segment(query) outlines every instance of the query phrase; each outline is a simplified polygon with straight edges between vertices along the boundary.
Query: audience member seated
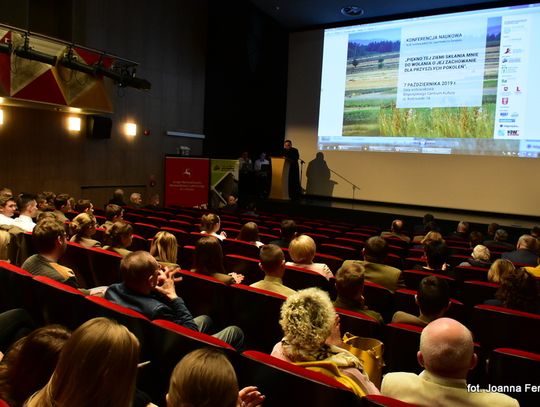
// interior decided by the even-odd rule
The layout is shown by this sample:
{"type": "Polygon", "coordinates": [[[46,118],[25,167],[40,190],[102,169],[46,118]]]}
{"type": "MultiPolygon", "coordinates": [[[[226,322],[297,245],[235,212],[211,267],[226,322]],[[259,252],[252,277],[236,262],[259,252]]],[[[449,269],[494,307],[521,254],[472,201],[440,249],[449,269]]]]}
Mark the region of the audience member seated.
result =
{"type": "Polygon", "coordinates": [[[471,249],[477,246],[478,245],[482,245],[484,240],[482,233],[478,231],[471,231],[469,235],[469,245],[471,249]]]}
{"type": "Polygon", "coordinates": [[[431,221],[425,225],[424,232],[422,235],[415,235],[413,239],[413,243],[416,244],[421,244],[421,243],[430,232],[436,232],[440,233],[440,230],[437,224],[433,221],[431,221]]]}
{"type": "Polygon", "coordinates": [[[58,325],[49,325],[35,330],[19,340],[11,347],[0,365],[0,399],[9,403],[10,407],[21,407],[28,398],[47,384],[56,366],[60,352],[71,334],[66,328],[58,325]]]}
{"type": "Polygon", "coordinates": [[[414,245],[415,250],[416,249],[420,249],[418,248],[424,249],[427,244],[433,241],[444,242],[446,241],[443,238],[441,233],[437,231],[430,231],[418,241],[414,243],[419,243],[414,245]]]}
{"type": "Polygon", "coordinates": [[[416,265],[414,269],[439,274],[450,276],[448,277],[453,277],[453,273],[450,268],[449,264],[447,262],[449,258],[450,251],[445,242],[433,241],[424,246],[424,251],[426,259],[426,265],[416,265]]]}
{"type": "Polygon", "coordinates": [[[208,407],[212,406],[229,407],[253,407],[262,404],[265,398],[254,385],[239,390],[236,374],[233,367],[225,355],[217,349],[209,348],[202,348],[191,352],[182,358],[173,371],[171,375],[169,389],[166,397],[167,407],[208,407]]]}
{"type": "Polygon", "coordinates": [[[14,198],[10,197],[2,197],[0,200],[0,225],[12,225],[14,221],[13,217],[17,209],[17,204],[14,198]]]}
{"type": "Polygon", "coordinates": [[[68,221],[68,218],[64,215],[72,210],[70,199],[70,195],[63,193],[56,195],[54,201],[54,205],[55,209],[53,212],[57,218],[60,222],[64,223],[68,221]]]}
{"type": "Polygon", "coordinates": [[[495,299],[485,301],[485,304],[500,306],[520,311],[535,313],[540,313],[540,305],[535,278],[523,268],[518,268],[514,270],[506,273],[502,277],[500,285],[496,293],[495,299]]]}
{"type": "Polygon", "coordinates": [[[108,204],[105,209],[105,213],[106,221],[102,226],[106,231],[109,231],[113,224],[117,222],[123,221],[124,209],[116,204],[108,204]]]}
{"type": "Polygon", "coordinates": [[[500,259],[496,259],[493,263],[489,268],[487,277],[489,282],[499,284],[507,273],[514,272],[515,268],[514,264],[508,260],[500,259]]]}
{"type": "Polygon", "coordinates": [[[243,225],[237,238],[239,240],[251,243],[259,247],[265,245],[259,239],[259,230],[257,224],[254,222],[248,222],[243,225]]]}
{"type": "Polygon", "coordinates": [[[123,256],[125,256],[132,252],[126,248],[131,246],[132,242],[133,228],[130,224],[122,221],[114,223],[112,227],[108,230],[107,234],[107,238],[110,242],[110,245],[104,246],[104,249],[114,252],[123,256]]]}
{"type": "Polygon", "coordinates": [[[296,293],[296,291],[284,285],[282,279],[285,272],[285,260],[283,251],[277,245],[269,244],[261,247],[259,254],[260,258],[259,268],[264,271],[265,275],[264,280],[251,284],[251,287],[262,289],[280,294],[284,296],[288,296],[296,293]]]}
{"type": "Polygon", "coordinates": [[[7,187],[3,187],[1,188],[0,189],[0,199],[5,198],[9,198],[13,197],[13,194],[11,189],[7,187]]]}
{"type": "Polygon", "coordinates": [[[85,247],[101,247],[101,243],[99,241],[92,239],[96,232],[96,225],[97,225],[95,217],[91,213],[87,213],[83,212],[76,216],[70,224],[71,233],[73,234],[70,241],[80,244],[85,247]]]}
{"type": "Polygon", "coordinates": [[[234,273],[227,274],[224,267],[224,261],[223,254],[220,242],[212,236],[206,236],[199,239],[196,243],[195,248],[194,265],[191,271],[213,277],[228,285],[232,284],[239,283],[243,280],[244,276],[240,274],[234,273]]]}
{"type": "Polygon", "coordinates": [[[140,193],[135,192],[130,195],[129,202],[128,206],[132,208],[141,208],[142,206],[142,201],[143,203],[142,197],[140,193]]]}
{"type": "Polygon", "coordinates": [[[28,399],[26,407],[73,406],[103,406],[132,407],[135,394],[135,388],[140,347],[138,339],[125,327],[114,321],[104,318],[95,318],[88,321],[75,330],[64,346],[53,374],[48,382],[43,388],[28,399]]]}
{"type": "Polygon", "coordinates": [[[375,319],[380,323],[383,323],[383,318],[378,312],[369,310],[365,303],[365,300],[363,296],[364,286],[364,275],[365,271],[364,266],[358,263],[351,263],[342,266],[337,272],[336,277],[336,283],[337,297],[333,304],[336,308],[340,308],[352,311],[366,315],[375,319]]]}
{"type": "Polygon", "coordinates": [[[488,241],[492,241],[495,239],[495,235],[496,231],[500,228],[500,225],[494,222],[492,223],[490,223],[487,228],[487,234],[485,238],[484,243],[488,241]]]}
{"type": "Polygon", "coordinates": [[[284,333],[282,341],[276,344],[271,355],[313,370],[319,371],[338,380],[359,396],[370,394],[379,394],[378,390],[365,373],[361,362],[356,356],[344,349],[340,330],[339,319],[327,293],[317,288],[308,288],[288,297],[281,309],[280,324],[284,333]]]}
{"type": "Polygon", "coordinates": [[[519,239],[517,243],[515,251],[503,253],[501,256],[502,259],[506,259],[511,261],[514,263],[522,264],[530,266],[536,266],[538,263],[538,256],[536,244],[536,239],[529,235],[522,235],[519,239]]]}
{"type": "Polygon", "coordinates": [[[459,239],[464,240],[468,240],[469,238],[469,223],[465,221],[460,221],[457,226],[456,231],[448,235],[449,238],[459,239]]]}
{"type": "Polygon", "coordinates": [[[419,285],[415,299],[419,309],[420,313],[419,317],[402,311],[397,311],[392,318],[392,323],[405,323],[424,327],[434,320],[442,317],[446,313],[450,306],[450,297],[448,285],[446,281],[436,276],[429,276],[422,279],[419,285]]]}
{"type": "Polygon", "coordinates": [[[1,361],[5,352],[18,340],[29,334],[36,326],[29,313],[25,309],[19,308],[14,308],[0,313],[0,361],[1,361]]]}
{"type": "Polygon", "coordinates": [[[489,249],[485,246],[480,244],[475,246],[471,255],[472,257],[466,261],[461,263],[460,266],[472,266],[476,267],[489,268],[491,265],[490,257],[491,255],[489,249]]]}
{"type": "Polygon", "coordinates": [[[75,274],[72,270],[59,264],[58,261],[66,251],[67,243],[67,237],[64,225],[57,220],[46,218],[37,224],[32,235],[34,246],[38,253],[31,256],[22,264],[22,268],[34,275],[45,276],[76,288],[79,287],[75,274]]]}
{"type": "Polygon", "coordinates": [[[504,394],[493,392],[470,392],[466,381],[468,372],[477,365],[477,356],[474,352],[474,346],[471,332],[464,326],[457,321],[447,318],[439,318],[425,327],[421,333],[420,348],[417,356],[419,364],[425,369],[418,375],[406,372],[387,373],[382,381],[381,394],[418,406],[433,407],[462,406],[477,407],[491,406],[506,407],[518,407],[519,403],[514,399],[504,394]]]}
{"type": "Polygon", "coordinates": [[[386,237],[395,237],[400,239],[408,243],[411,241],[410,237],[406,234],[404,232],[404,225],[403,220],[397,219],[392,222],[390,231],[383,232],[381,233],[381,237],[385,238],[386,237]]]}
{"type": "Polygon", "coordinates": [[[225,239],[227,236],[225,232],[217,233],[221,227],[220,223],[220,219],[218,215],[210,213],[211,214],[204,214],[201,218],[201,224],[200,228],[202,234],[207,234],[215,237],[221,240],[225,239]]]}
{"type": "Polygon", "coordinates": [[[0,230],[0,260],[2,260],[10,262],[9,255],[9,250],[11,238],[11,236],[9,232],[2,230],[0,230]]]}
{"type": "MultiPolygon", "coordinates": [[[[194,319],[184,303],[183,299],[178,296],[176,292],[174,277],[174,271],[163,271],[158,262],[148,252],[138,251],[128,255],[123,259],[120,266],[123,282],[111,285],[104,295],[106,299],[139,312],[151,319],[164,319],[194,330],[209,333],[212,322],[208,316],[200,316],[194,319]]],[[[214,336],[232,345],[238,349],[243,346],[243,332],[237,327],[231,326],[214,335],[214,336]]]]}
{"type": "Polygon", "coordinates": [[[162,208],[160,205],[160,198],[159,194],[154,194],[150,196],[148,203],[145,207],[147,209],[158,211],[162,210],[162,208]]]}
{"type": "Polygon", "coordinates": [[[280,229],[281,235],[280,239],[271,242],[269,243],[274,244],[282,248],[288,248],[291,242],[297,235],[297,228],[296,224],[294,220],[283,220],[281,222],[280,229]]]}
{"type": "Polygon", "coordinates": [[[226,205],[224,205],[222,209],[228,211],[237,211],[238,209],[238,198],[231,194],[227,197],[227,201],[226,205]]]}
{"type": "Polygon", "coordinates": [[[37,214],[37,203],[34,195],[24,194],[19,196],[17,202],[17,206],[20,212],[19,217],[13,220],[13,225],[18,227],[23,230],[27,232],[32,232],[36,225],[32,220],[37,214]]]}
{"type": "Polygon", "coordinates": [[[164,231],[159,231],[155,236],[152,242],[150,250],[150,254],[163,266],[168,267],[178,268],[177,259],[178,245],[176,237],[172,234],[168,232],[164,231]]]}
{"type": "Polygon", "coordinates": [[[387,243],[383,238],[376,236],[367,239],[363,252],[364,261],[356,260],[346,260],[342,267],[346,266],[351,263],[357,263],[364,266],[364,271],[365,280],[377,284],[381,285],[393,292],[397,289],[406,287],[403,278],[401,270],[384,264],[388,251],[387,243]]]}
{"type": "Polygon", "coordinates": [[[484,241],[484,244],[493,250],[511,250],[516,246],[506,240],[508,240],[508,234],[506,230],[500,228],[496,230],[493,240],[488,240],[484,241]]]}
{"type": "Polygon", "coordinates": [[[126,206],[126,203],[124,201],[124,191],[121,189],[116,189],[113,194],[113,196],[109,201],[108,203],[110,204],[114,204],[122,207],[122,206],[126,206]]]}
{"type": "Polygon", "coordinates": [[[287,262],[286,265],[301,267],[307,269],[314,271],[329,279],[333,277],[333,273],[327,265],[323,263],[314,263],[313,261],[316,251],[316,245],[313,239],[306,235],[299,235],[292,240],[289,246],[289,253],[293,262],[287,262]]]}
{"type": "Polygon", "coordinates": [[[76,204],[74,208],[76,212],[80,213],[84,213],[93,214],[94,212],[93,206],[92,202],[88,199],[79,199],[76,204]]]}
{"type": "Polygon", "coordinates": [[[426,231],[427,225],[431,223],[436,224],[435,221],[434,215],[429,213],[427,213],[423,216],[422,220],[422,224],[418,225],[418,224],[414,226],[414,235],[424,235],[432,229],[426,231]]]}

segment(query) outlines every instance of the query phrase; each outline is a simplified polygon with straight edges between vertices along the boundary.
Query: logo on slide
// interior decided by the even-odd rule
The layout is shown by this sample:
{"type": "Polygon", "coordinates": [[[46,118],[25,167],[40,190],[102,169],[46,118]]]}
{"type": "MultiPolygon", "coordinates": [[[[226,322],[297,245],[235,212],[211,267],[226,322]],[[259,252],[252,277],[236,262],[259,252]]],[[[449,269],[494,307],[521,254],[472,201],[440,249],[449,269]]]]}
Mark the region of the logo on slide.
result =
{"type": "Polygon", "coordinates": [[[508,105],[509,99],[508,97],[503,97],[501,101],[502,103],[502,105],[508,105]]]}
{"type": "Polygon", "coordinates": [[[519,130],[507,130],[507,136],[519,136],[519,130]]]}
{"type": "Polygon", "coordinates": [[[183,173],[183,175],[190,177],[191,177],[192,173],[191,175],[191,170],[190,168],[186,168],[183,173]]]}

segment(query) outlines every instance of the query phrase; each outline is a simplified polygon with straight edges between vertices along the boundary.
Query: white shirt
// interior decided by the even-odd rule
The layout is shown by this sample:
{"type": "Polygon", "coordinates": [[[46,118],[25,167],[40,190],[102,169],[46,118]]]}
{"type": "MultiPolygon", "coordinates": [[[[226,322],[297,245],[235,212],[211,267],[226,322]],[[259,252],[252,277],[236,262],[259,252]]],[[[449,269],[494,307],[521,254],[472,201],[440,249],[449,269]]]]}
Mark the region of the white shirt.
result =
{"type": "Polygon", "coordinates": [[[323,263],[319,263],[303,264],[291,262],[286,262],[286,265],[298,267],[310,270],[318,273],[322,275],[327,279],[329,280],[333,277],[333,273],[327,265],[323,263]]]}
{"type": "Polygon", "coordinates": [[[5,214],[0,214],[0,225],[12,225],[14,221],[15,220],[11,218],[4,215],[5,214]]]}
{"type": "Polygon", "coordinates": [[[262,166],[262,165],[266,165],[271,163],[266,159],[258,159],[255,161],[254,168],[256,171],[260,171],[262,166]]]}
{"type": "Polygon", "coordinates": [[[12,224],[22,229],[27,232],[32,232],[34,228],[36,225],[30,217],[26,215],[20,215],[19,217],[14,220],[12,224]]]}

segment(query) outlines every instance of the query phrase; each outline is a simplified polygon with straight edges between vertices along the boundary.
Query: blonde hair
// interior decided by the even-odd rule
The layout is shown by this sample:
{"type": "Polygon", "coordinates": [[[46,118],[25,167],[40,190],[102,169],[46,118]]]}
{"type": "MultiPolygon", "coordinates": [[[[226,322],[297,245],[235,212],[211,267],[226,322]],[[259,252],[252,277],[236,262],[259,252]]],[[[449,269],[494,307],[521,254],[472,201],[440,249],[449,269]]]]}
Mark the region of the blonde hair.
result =
{"type": "Polygon", "coordinates": [[[511,261],[504,259],[497,259],[491,266],[488,272],[488,281],[495,283],[500,283],[504,277],[504,275],[515,270],[515,267],[511,261]]]}
{"type": "Polygon", "coordinates": [[[131,407],[135,391],[135,385],[140,346],[136,337],[125,327],[112,320],[105,318],[95,318],[88,321],[75,330],[62,350],[53,375],[45,387],[26,403],[28,407],[75,406],[131,407]]]}
{"type": "Polygon", "coordinates": [[[218,215],[210,213],[211,214],[206,214],[202,215],[201,220],[201,227],[200,225],[201,232],[212,233],[215,228],[216,225],[220,224],[220,219],[218,215]]]}
{"type": "Polygon", "coordinates": [[[316,251],[316,246],[314,240],[310,237],[306,235],[299,235],[292,240],[289,245],[289,253],[292,259],[295,263],[304,264],[311,264],[315,255],[316,251]]]}
{"type": "Polygon", "coordinates": [[[150,254],[156,258],[156,260],[169,263],[177,263],[177,254],[178,246],[176,237],[172,234],[168,232],[164,231],[159,231],[155,236],[152,242],[150,250],[150,254]]]}
{"type": "Polygon", "coordinates": [[[91,236],[90,232],[92,228],[95,228],[97,224],[96,219],[94,216],[88,213],[81,213],[76,216],[70,224],[70,229],[72,234],[76,236],[76,241],[77,241],[84,237],[89,237],[91,236]]]}
{"type": "Polygon", "coordinates": [[[313,287],[299,291],[293,295],[289,296],[281,308],[280,319],[279,323],[284,333],[284,340],[283,349],[286,356],[294,362],[317,360],[322,359],[317,356],[324,351],[326,340],[330,334],[336,319],[336,313],[328,294],[328,293],[318,288],[313,287]]]}
{"type": "Polygon", "coordinates": [[[444,242],[444,240],[442,237],[441,233],[440,233],[436,231],[429,231],[420,242],[422,245],[426,245],[433,241],[444,242]]]}
{"type": "Polygon", "coordinates": [[[491,255],[489,250],[486,246],[482,245],[476,245],[473,250],[472,255],[474,259],[483,261],[487,262],[491,259],[490,258],[491,255]]]}
{"type": "Polygon", "coordinates": [[[11,236],[8,232],[1,230],[0,231],[0,260],[9,260],[9,246],[11,238],[11,236]]]}
{"type": "Polygon", "coordinates": [[[237,378],[233,367],[225,355],[220,351],[210,348],[202,348],[185,355],[176,366],[171,376],[167,399],[167,406],[172,407],[212,407],[216,406],[225,407],[236,407],[238,398],[238,387],[237,378]]]}

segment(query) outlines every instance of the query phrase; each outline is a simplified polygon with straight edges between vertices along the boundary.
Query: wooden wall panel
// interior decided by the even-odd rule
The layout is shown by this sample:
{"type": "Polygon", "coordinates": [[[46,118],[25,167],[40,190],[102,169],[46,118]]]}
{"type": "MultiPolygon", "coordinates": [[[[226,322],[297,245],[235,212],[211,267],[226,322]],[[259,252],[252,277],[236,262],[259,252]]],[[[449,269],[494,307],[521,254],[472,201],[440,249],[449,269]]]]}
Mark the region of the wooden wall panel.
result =
{"type": "MultiPolygon", "coordinates": [[[[165,154],[175,154],[181,145],[191,146],[193,155],[203,154],[201,142],[165,136],[167,130],[202,133],[204,114],[204,84],[207,14],[207,1],[180,1],[166,0],[157,2],[116,0],[76,1],[75,20],[75,42],[107,51],[141,62],[137,74],[152,83],[152,91],[144,92],[133,89],[116,89],[113,98],[114,108],[112,138],[105,140],[87,139],[84,134],[77,136],[70,135],[65,128],[66,113],[49,110],[4,107],[5,124],[0,127],[0,185],[8,185],[16,191],[37,192],[47,190],[69,193],[77,197],[83,196],[80,185],[110,185],[110,188],[85,190],[83,194],[100,206],[108,199],[115,185],[147,185],[142,191],[146,197],[155,192],[161,193],[163,181],[163,159],[165,154]],[[138,123],[139,135],[134,138],[123,136],[121,126],[127,118],[138,123]],[[147,187],[150,176],[156,177],[157,187],[147,187]],[[144,129],[150,130],[150,136],[142,135],[144,129]]],[[[128,193],[142,188],[127,188],[128,193]]]]}

